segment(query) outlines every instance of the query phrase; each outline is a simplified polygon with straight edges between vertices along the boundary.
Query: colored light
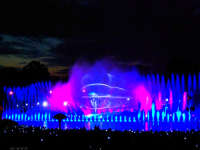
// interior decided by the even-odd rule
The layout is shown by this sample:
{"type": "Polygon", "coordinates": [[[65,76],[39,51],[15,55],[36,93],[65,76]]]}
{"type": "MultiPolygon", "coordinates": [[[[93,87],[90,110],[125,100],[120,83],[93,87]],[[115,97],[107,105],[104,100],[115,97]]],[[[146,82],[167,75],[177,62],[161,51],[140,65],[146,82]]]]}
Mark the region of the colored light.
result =
{"type": "Polygon", "coordinates": [[[183,103],[182,110],[184,111],[186,109],[187,103],[187,92],[184,92],[183,97],[183,103]]]}
{"type": "MultiPolygon", "coordinates": [[[[164,76],[161,77],[152,75],[144,76],[131,71],[126,73],[118,69],[114,70],[110,67],[104,67],[99,64],[91,69],[84,66],[83,68],[76,66],[72,68],[69,79],[65,84],[64,82],[53,84],[46,82],[35,83],[24,87],[5,87],[4,90],[7,95],[8,102],[8,106],[4,104],[5,111],[3,113],[3,118],[10,118],[21,122],[28,123],[29,120],[44,121],[42,120],[52,121],[52,118],[55,112],[57,112],[68,114],[71,118],[64,119],[73,122],[78,122],[78,119],[85,123],[90,122],[91,128],[93,128],[96,122],[103,128],[116,128],[124,130],[126,127],[125,122],[135,122],[135,124],[129,126],[127,123],[127,128],[136,129],[141,126],[144,130],[149,130],[152,128],[165,130],[164,127],[170,129],[191,127],[190,126],[193,122],[196,123],[199,119],[199,107],[195,108],[198,112],[190,110],[193,99],[187,100],[188,95],[193,94],[193,91],[190,92],[190,88],[193,90],[200,88],[200,74],[197,80],[199,83],[197,88],[196,84],[195,76],[189,80],[184,80],[184,77],[180,82],[179,77],[173,78],[175,77],[169,78],[167,84],[166,84],[164,76]],[[31,107],[31,109],[27,109],[27,113],[22,112],[17,107],[25,106],[32,106],[36,105],[38,107],[31,107]],[[105,124],[108,122],[120,122],[124,123],[117,125],[105,124]],[[106,76],[109,68],[110,76],[113,78],[106,76]],[[92,115],[89,118],[80,117],[87,115],[92,115]],[[180,121],[180,127],[177,123],[175,122],[180,121]],[[179,107],[180,111],[177,111],[177,107],[179,107]],[[39,108],[40,103],[43,107],[39,108]],[[106,122],[101,125],[100,122],[106,122]],[[168,122],[173,123],[167,125],[168,122]],[[88,74],[86,79],[84,77],[88,74]],[[195,118],[190,117],[194,115],[195,118]],[[188,81],[189,87],[186,82],[188,81]],[[98,115],[103,115],[103,117],[98,115]]],[[[69,125],[68,128],[78,128],[79,125],[69,125]]],[[[55,125],[57,125],[56,121],[54,119],[55,125]]],[[[30,122],[30,124],[34,124],[34,122],[30,122]]]]}
{"type": "Polygon", "coordinates": [[[10,90],[9,95],[13,95],[14,93],[15,92],[11,91],[10,90]]]}
{"type": "Polygon", "coordinates": [[[46,101],[43,102],[43,107],[47,107],[48,106],[48,102],[46,101]]]}
{"type": "Polygon", "coordinates": [[[69,103],[65,101],[63,104],[65,106],[69,105],[67,104],[69,103]]]}

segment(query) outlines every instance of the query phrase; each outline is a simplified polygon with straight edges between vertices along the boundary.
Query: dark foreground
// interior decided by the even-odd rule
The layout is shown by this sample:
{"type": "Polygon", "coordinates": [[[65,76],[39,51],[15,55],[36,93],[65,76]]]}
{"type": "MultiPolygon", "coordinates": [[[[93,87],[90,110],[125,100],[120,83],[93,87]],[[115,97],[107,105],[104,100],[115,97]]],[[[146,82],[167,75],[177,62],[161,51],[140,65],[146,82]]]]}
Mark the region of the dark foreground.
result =
{"type": "Polygon", "coordinates": [[[177,131],[161,132],[150,132],[152,131],[144,132],[125,131],[123,132],[119,131],[105,130],[100,130],[96,127],[95,130],[88,131],[84,129],[78,130],[69,130],[47,129],[43,128],[25,127],[13,126],[11,127],[1,127],[0,132],[0,150],[8,149],[11,150],[23,150],[50,149],[65,150],[72,150],[76,149],[80,150],[85,149],[91,150],[120,149],[122,150],[127,149],[141,149],[152,150],[159,149],[157,150],[168,149],[173,150],[182,149],[186,149],[191,150],[196,149],[196,150],[200,149],[200,131],[196,131],[181,132],[177,131]]]}

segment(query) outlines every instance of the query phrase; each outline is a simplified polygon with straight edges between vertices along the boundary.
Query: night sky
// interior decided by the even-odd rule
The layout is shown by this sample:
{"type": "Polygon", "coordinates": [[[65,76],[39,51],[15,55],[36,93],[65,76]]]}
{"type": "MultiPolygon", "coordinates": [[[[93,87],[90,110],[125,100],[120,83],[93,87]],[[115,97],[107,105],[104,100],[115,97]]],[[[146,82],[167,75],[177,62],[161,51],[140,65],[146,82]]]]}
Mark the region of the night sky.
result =
{"type": "Polygon", "coordinates": [[[198,53],[199,49],[200,17],[200,3],[196,0],[191,1],[181,0],[169,0],[155,1],[151,0],[147,1],[143,0],[126,0],[122,1],[106,0],[36,0],[23,1],[1,0],[0,5],[1,14],[0,27],[0,68],[5,67],[15,67],[20,68],[27,64],[32,60],[36,60],[47,65],[52,75],[64,75],[70,67],[79,59],[85,59],[91,61],[97,60],[106,57],[114,57],[120,62],[130,64],[152,65],[159,70],[164,68],[169,61],[173,58],[180,59],[198,64],[200,64],[200,61],[198,53]]]}

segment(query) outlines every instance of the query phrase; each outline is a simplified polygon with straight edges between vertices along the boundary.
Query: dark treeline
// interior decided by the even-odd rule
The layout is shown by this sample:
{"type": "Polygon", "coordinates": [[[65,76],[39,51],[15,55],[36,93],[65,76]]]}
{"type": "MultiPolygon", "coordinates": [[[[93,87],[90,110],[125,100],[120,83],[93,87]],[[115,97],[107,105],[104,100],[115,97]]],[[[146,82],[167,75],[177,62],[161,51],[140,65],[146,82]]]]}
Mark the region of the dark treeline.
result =
{"type": "Polygon", "coordinates": [[[42,63],[35,61],[33,61],[31,62],[22,68],[21,69],[12,67],[5,67],[0,69],[0,83],[3,84],[13,84],[15,82],[19,84],[24,84],[25,80],[27,82],[42,81],[49,80],[50,78],[50,73],[48,72],[48,68],[44,64],[40,64],[42,63]]]}
{"type": "Polygon", "coordinates": [[[71,129],[66,130],[50,129],[35,127],[27,127],[12,125],[5,127],[5,122],[3,127],[0,128],[0,139],[2,143],[0,147],[6,147],[2,149],[18,148],[35,149],[51,149],[49,148],[58,149],[81,149],[94,150],[127,149],[152,149],[157,150],[164,149],[172,150],[179,149],[186,150],[191,149],[195,150],[199,149],[200,145],[200,132],[192,130],[187,132],[175,131],[162,131],[158,132],[148,131],[147,132],[141,131],[133,131],[131,130],[122,132],[120,131],[105,130],[101,130],[97,127],[93,130],[79,129],[69,130],[71,129]]]}

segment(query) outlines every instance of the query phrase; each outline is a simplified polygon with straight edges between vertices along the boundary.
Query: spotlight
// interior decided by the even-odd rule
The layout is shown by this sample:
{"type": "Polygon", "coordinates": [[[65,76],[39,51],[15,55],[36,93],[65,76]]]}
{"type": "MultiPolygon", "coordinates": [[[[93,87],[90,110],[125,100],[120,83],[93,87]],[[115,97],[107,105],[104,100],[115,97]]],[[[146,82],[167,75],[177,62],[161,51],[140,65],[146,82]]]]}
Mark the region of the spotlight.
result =
{"type": "Polygon", "coordinates": [[[28,103],[24,104],[27,106],[28,106],[28,103]]]}
{"type": "Polygon", "coordinates": [[[54,91],[50,90],[49,93],[52,94],[53,92],[54,91]]]}
{"type": "Polygon", "coordinates": [[[11,91],[10,90],[9,95],[13,95],[14,93],[15,92],[11,91]]]}
{"type": "Polygon", "coordinates": [[[37,105],[40,105],[39,101],[38,103],[37,101],[37,105]]]}
{"type": "Polygon", "coordinates": [[[67,104],[69,103],[65,101],[63,104],[65,106],[69,105],[67,104]]]}
{"type": "Polygon", "coordinates": [[[167,101],[165,102],[168,102],[168,98],[164,99],[167,101]]]}
{"type": "Polygon", "coordinates": [[[86,89],[83,89],[82,92],[85,93],[86,91],[86,89]]]}
{"type": "Polygon", "coordinates": [[[127,100],[128,101],[131,99],[128,97],[127,100]]]}
{"type": "Polygon", "coordinates": [[[48,106],[48,102],[46,101],[43,102],[43,107],[47,107],[48,106]]]}

